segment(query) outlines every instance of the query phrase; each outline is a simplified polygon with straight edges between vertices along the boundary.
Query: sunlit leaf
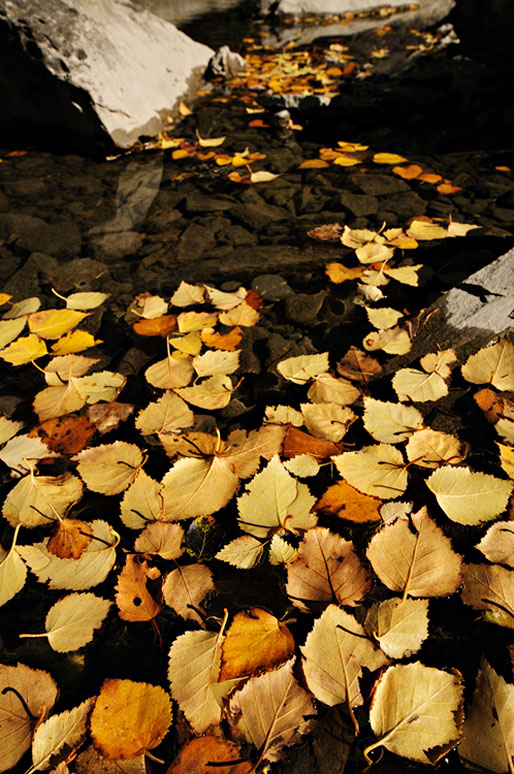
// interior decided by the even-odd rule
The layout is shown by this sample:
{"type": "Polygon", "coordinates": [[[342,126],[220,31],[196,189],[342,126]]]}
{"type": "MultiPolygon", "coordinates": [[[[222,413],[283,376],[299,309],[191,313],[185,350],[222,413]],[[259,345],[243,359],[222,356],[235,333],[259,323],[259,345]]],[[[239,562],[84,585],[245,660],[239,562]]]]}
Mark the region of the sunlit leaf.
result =
{"type": "Polygon", "coordinates": [[[462,524],[475,525],[495,518],[506,508],[508,500],[514,485],[512,482],[499,479],[491,475],[473,471],[467,467],[443,466],[432,473],[430,477],[426,480],[426,484],[436,497],[438,504],[449,518],[462,524]]]}
{"type": "Polygon", "coordinates": [[[399,497],[406,490],[408,473],[401,452],[393,446],[383,443],[379,445],[364,447],[359,451],[353,452],[346,452],[332,458],[338,470],[351,486],[366,494],[384,499],[393,499],[399,497]]]}

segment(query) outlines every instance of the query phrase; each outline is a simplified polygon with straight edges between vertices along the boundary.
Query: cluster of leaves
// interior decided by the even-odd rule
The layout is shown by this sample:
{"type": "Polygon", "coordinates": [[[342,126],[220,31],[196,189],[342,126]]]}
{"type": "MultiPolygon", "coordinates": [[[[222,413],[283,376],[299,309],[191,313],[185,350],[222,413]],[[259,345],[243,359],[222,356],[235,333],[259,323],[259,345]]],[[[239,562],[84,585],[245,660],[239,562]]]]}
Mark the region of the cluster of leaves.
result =
{"type": "MultiPolygon", "coordinates": [[[[277,760],[315,726],[317,714],[325,707],[344,706],[357,736],[369,701],[361,680],[370,672],[375,684],[367,718],[376,739],[364,752],[368,759],[377,746],[422,763],[434,762],[458,743],[462,761],[500,772],[510,768],[513,751],[505,727],[513,710],[514,688],[484,660],[464,723],[462,677],[458,672],[425,665],[418,654],[429,636],[431,600],[453,594],[493,625],[514,629],[514,578],[511,497],[514,474],[514,406],[507,393],[514,390],[514,345],[506,338],[468,357],[457,377],[480,387],[474,399],[502,438],[493,475],[464,464],[469,450],[459,437],[429,426],[428,411],[448,395],[458,362],[452,349],[427,354],[416,367],[398,369],[390,383],[397,400],[374,398],[373,383],[383,375],[379,361],[355,346],[331,367],[329,352],[285,358],[276,371],[298,396],[294,405],[268,405],[261,426],[249,432],[236,428],[223,439],[219,430],[206,429],[195,410],[211,412],[228,407],[235,391],[246,332],[258,322],[264,300],[244,287],[231,292],[183,282],[169,299],[145,292],[134,299],[125,318],[136,336],[162,343],[162,356],[143,372],[154,399],[135,415],[136,441],[97,442],[97,437],[127,423],[135,406],[117,401],[126,377],[113,371],[94,371],[100,360],[78,353],[100,343],[84,329],[91,311],[107,301],[104,293],[74,294],[63,300],[66,308],[38,311],[38,298],[16,302],[4,295],[0,358],[16,367],[38,360],[46,386],[34,396],[33,409],[40,423],[31,428],[5,416],[0,418],[0,458],[11,470],[12,480],[1,509],[11,541],[0,549],[0,604],[15,605],[31,573],[38,583],[61,594],[31,632],[18,631],[20,638],[44,637],[55,652],[65,654],[88,646],[108,619],[158,626],[166,611],[183,623],[182,633],[161,644],[168,654],[168,675],[157,685],[107,675],[99,692],[71,709],[51,714],[59,691],[50,673],[24,664],[0,666],[0,771],[12,769],[31,746],[33,770],[88,771],[113,763],[124,772],[141,772],[171,728],[181,729],[182,745],[167,774],[217,766],[241,774],[277,760]],[[217,572],[225,565],[242,574],[267,565],[279,573],[292,616],[306,621],[307,637],[295,636],[294,621],[281,621],[262,606],[216,614],[217,572]],[[211,554],[186,551],[186,528],[202,519],[230,533],[211,554]],[[482,561],[464,561],[449,535],[454,524],[474,529],[482,561]],[[78,518],[87,491],[117,504],[115,518],[78,518]],[[364,542],[343,537],[334,522],[366,529],[364,542]],[[153,456],[165,453],[169,467],[160,480],[151,476],[153,456]],[[58,461],[61,473],[43,475],[38,468],[58,461]],[[91,590],[103,583],[107,590],[104,597],[91,590]]],[[[450,223],[447,228],[419,219],[400,233],[343,231],[343,244],[354,249],[365,270],[384,277],[415,276],[417,267],[387,268],[393,252],[410,241],[464,235],[470,226],[450,223]]],[[[366,311],[379,332],[365,338],[365,347],[390,352],[379,338],[395,327],[399,312],[379,305],[366,311]]],[[[368,284],[381,292],[382,281],[368,284]]]]}

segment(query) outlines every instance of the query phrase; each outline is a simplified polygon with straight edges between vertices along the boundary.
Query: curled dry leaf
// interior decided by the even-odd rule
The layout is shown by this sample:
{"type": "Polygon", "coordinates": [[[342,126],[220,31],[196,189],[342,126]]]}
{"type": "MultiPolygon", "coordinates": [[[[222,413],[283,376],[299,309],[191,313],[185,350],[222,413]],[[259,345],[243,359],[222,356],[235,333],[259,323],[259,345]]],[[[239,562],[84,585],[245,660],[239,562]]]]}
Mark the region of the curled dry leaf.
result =
{"type": "Polygon", "coordinates": [[[205,565],[199,564],[180,566],[173,570],[167,575],[162,588],[163,597],[166,604],[174,610],[178,615],[187,620],[192,620],[203,624],[203,618],[199,611],[206,596],[215,589],[212,572],[205,565]]]}
{"type": "Polygon", "coordinates": [[[220,764],[220,770],[225,774],[251,774],[253,767],[250,762],[240,762],[241,756],[241,749],[233,743],[212,735],[208,735],[191,739],[182,746],[177,756],[165,774],[205,774],[209,769],[209,764],[220,764]]]}
{"type": "Polygon", "coordinates": [[[465,459],[468,451],[468,446],[453,435],[427,428],[423,428],[413,433],[409,438],[406,447],[406,451],[409,461],[420,467],[432,469],[446,464],[457,465],[465,459]]]}
{"type": "Polygon", "coordinates": [[[117,494],[127,489],[134,481],[139,469],[143,463],[143,457],[141,451],[136,445],[121,441],[85,449],[73,458],[78,462],[77,470],[89,490],[109,495],[117,494]]]}
{"type": "Polygon", "coordinates": [[[172,711],[170,698],[163,688],[146,683],[115,679],[108,679],[103,684],[91,715],[91,732],[94,744],[106,759],[131,759],[145,753],[159,745],[167,732],[172,720],[172,711]]]}
{"type": "Polygon", "coordinates": [[[328,360],[329,352],[311,355],[304,355],[288,358],[279,362],[277,366],[277,371],[286,379],[296,384],[304,384],[329,370],[329,364],[328,360]]]}
{"type": "Polygon", "coordinates": [[[385,654],[368,639],[365,629],[358,623],[354,616],[346,612],[336,605],[330,604],[316,621],[301,650],[303,658],[303,670],[308,687],[317,699],[330,706],[346,702],[357,735],[359,728],[352,708],[364,704],[359,683],[363,668],[374,671],[389,663],[385,654]]]}
{"type": "Polygon", "coordinates": [[[345,606],[354,606],[363,599],[371,585],[371,576],[361,563],[351,542],[347,541],[323,527],[316,527],[308,531],[299,547],[298,558],[287,566],[287,580],[286,591],[293,604],[305,612],[309,612],[309,604],[325,605],[333,601],[345,606]]]}
{"type": "Polygon", "coordinates": [[[27,774],[48,768],[51,760],[66,750],[68,754],[72,754],[82,743],[87,731],[87,721],[93,700],[87,699],[79,705],[70,710],[54,715],[39,725],[34,734],[32,742],[32,752],[33,766],[28,770],[27,774]]]}
{"type": "Polygon", "coordinates": [[[474,609],[485,611],[484,618],[488,621],[510,629],[514,629],[514,571],[497,565],[479,564],[468,564],[463,566],[463,586],[461,594],[463,603],[469,605],[474,609]]]}
{"type": "Polygon", "coordinates": [[[93,532],[90,525],[83,521],[71,518],[64,518],[57,521],[55,534],[49,540],[47,545],[48,551],[61,558],[67,558],[78,559],[91,541],[93,532]]]}
{"type": "Polygon", "coordinates": [[[328,513],[336,515],[343,519],[359,523],[361,522],[378,521],[382,520],[379,511],[382,501],[378,498],[363,494],[350,485],[345,481],[341,481],[329,487],[318,502],[314,505],[314,510],[318,511],[321,510],[328,513]]]}
{"type": "Polygon", "coordinates": [[[432,473],[425,483],[434,494],[440,507],[450,519],[462,524],[475,525],[492,519],[498,516],[506,507],[514,485],[512,482],[499,479],[491,475],[473,471],[467,467],[457,467],[443,466],[432,473]]]}
{"type": "Polygon", "coordinates": [[[486,660],[482,659],[480,670],[472,702],[463,729],[463,739],[458,748],[459,756],[470,768],[476,766],[485,771],[502,773],[511,769],[514,752],[514,686],[506,682],[490,665],[486,660]]]}
{"type": "Polygon", "coordinates": [[[394,523],[389,522],[371,539],[366,553],[367,557],[381,581],[392,591],[402,593],[404,600],[407,596],[420,597],[444,596],[456,591],[461,581],[461,565],[462,557],[454,552],[450,541],[429,516],[425,506],[408,520],[399,518],[394,523]]]}
{"type": "Polygon", "coordinates": [[[389,402],[380,401],[370,397],[364,397],[364,412],[363,418],[364,427],[376,441],[388,443],[399,443],[408,439],[411,434],[423,425],[423,415],[415,408],[389,402]]]}
{"type": "Polygon", "coordinates": [[[45,671],[31,668],[21,663],[15,666],[0,665],[0,740],[2,755],[0,759],[0,771],[4,772],[15,766],[30,746],[35,719],[44,720],[57,699],[58,689],[52,677],[45,671]],[[31,716],[26,711],[17,694],[22,696],[31,716]]]}
{"type": "Polygon", "coordinates": [[[149,621],[157,616],[161,608],[160,602],[156,601],[147,587],[147,583],[159,576],[161,572],[149,568],[147,562],[140,557],[129,554],[122,570],[118,577],[118,581],[115,587],[116,593],[115,599],[119,610],[119,617],[124,620],[133,621],[149,621]]]}
{"type": "Polygon", "coordinates": [[[307,733],[311,730],[315,713],[312,698],[295,680],[292,673],[293,661],[291,660],[280,668],[249,679],[241,689],[235,692],[229,703],[229,720],[235,737],[251,744],[259,751],[259,759],[272,762],[280,759],[284,747],[301,741],[301,735],[307,733]]]}
{"type": "Polygon", "coordinates": [[[250,610],[237,613],[222,643],[222,664],[219,681],[248,676],[262,670],[269,671],[293,655],[295,646],[294,638],[286,625],[279,622],[273,615],[259,608],[251,608],[250,610]]]}
{"type": "Polygon", "coordinates": [[[337,364],[336,368],[339,374],[353,381],[362,382],[366,383],[382,374],[382,368],[376,359],[352,345],[347,352],[337,364]]]}
{"type": "Polygon", "coordinates": [[[392,597],[371,608],[366,619],[366,627],[376,639],[384,653],[391,658],[400,659],[408,657],[419,650],[423,642],[428,636],[428,610],[429,602],[425,599],[401,599],[397,597],[392,597]]]}
{"type": "Polygon", "coordinates": [[[381,746],[398,755],[427,764],[434,763],[445,755],[456,743],[460,737],[463,717],[463,688],[461,675],[457,672],[447,672],[414,662],[410,664],[400,664],[389,667],[381,676],[376,684],[370,712],[370,721],[374,734],[380,738],[363,752],[370,763],[369,752],[381,746]]]}
{"type": "Polygon", "coordinates": [[[358,452],[346,452],[332,458],[338,470],[351,486],[366,494],[384,499],[393,499],[402,495],[407,486],[408,473],[401,452],[393,446],[383,443],[379,445],[364,447],[358,452]]]}

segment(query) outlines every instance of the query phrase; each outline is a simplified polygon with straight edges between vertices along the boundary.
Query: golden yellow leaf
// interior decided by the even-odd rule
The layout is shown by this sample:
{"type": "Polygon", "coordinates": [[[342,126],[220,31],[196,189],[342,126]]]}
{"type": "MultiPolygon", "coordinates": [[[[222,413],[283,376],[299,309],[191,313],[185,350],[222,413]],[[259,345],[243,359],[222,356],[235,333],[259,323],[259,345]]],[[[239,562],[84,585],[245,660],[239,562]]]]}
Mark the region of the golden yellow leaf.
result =
{"type": "Polygon", "coordinates": [[[170,697],[160,686],[151,685],[147,683],[116,679],[108,679],[103,684],[91,715],[91,733],[95,745],[106,759],[131,759],[156,747],[162,741],[172,721],[172,711],[170,697]]]}
{"type": "Polygon", "coordinates": [[[189,383],[194,373],[190,358],[171,354],[166,358],[155,363],[147,368],[145,372],[145,379],[154,387],[166,390],[183,387],[189,383]]]}
{"type": "Polygon", "coordinates": [[[223,144],[226,138],[225,136],[213,138],[202,138],[199,134],[197,129],[196,134],[198,141],[199,147],[218,147],[223,144]]]}
{"type": "Polygon", "coordinates": [[[467,454],[468,446],[453,435],[427,428],[422,428],[413,433],[410,437],[406,446],[406,451],[409,461],[422,468],[436,468],[445,464],[456,465],[463,461],[467,454]]]}
{"type": "Polygon", "coordinates": [[[394,376],[392,381],[392,385],[397,394],[400,401],[404,402],[408,401],[419,402],[436,401],[448,394],[448,387],[445,381],[437,372],[428,373],[412,368],[405,368],[397,371],[394,376]]]}
{"type": "Polygon", "coordinates": [[[0,357],[4,360],[16,366],[28,363],[41,357],[47,354],[47,348],[45,342],[34,333],[32,333],[27,336],[23,337],[17,339],[0,351],[0,357]]]}
{"type": "Polygon", "coordinates": [[[308,391],[307,396],[314,403],[337,403],[343,406],[351,404],[359,398],[360,392],[351,382],[345,379],[339,379],[327,373],[322,373],[315,377],[308,391]]]}
{"type": "Polygon", "coordinates": [[[239,477],[234,473],[231,464],[221,457],[215,456],[204,459],[189,457],[178,460],[165,475],[162,480],[162,496],[164,504],[164,511],[163,520],[170,521],[211,514],[225,506],[236,492],[239,486],[239,477]]]}
{"type": "Polygon", "coordinates": [[[82,483],[79,478],[67,472],[61,476],[37,476],[32,472],[19,480],[6,496],[2,510],[3,515],[14,528],[19,524],[29,528],[49,523],[65,514],[70,506],[81,499],[83,488],[82,483]]]}
{"type": "Polygon", "coordinates": [[[395,354],[399,355],[406,354],[411,348],[411,339],[407,330],[400,326],[396,326],[385,330],[374,331],[368,334],[363,340],[363,345],[366,350],[371,351],[382,350],[389,354],[395,354]]]}
{"type": "Polygon", "coordinates": [[[285,624],[281,624],[273,615],[259,608],[250,609],[236,614],[230,627],[227,632],[222,645],[222,665],[219,680],[221,681],[250,675],[262,669],[269,670],[291,657],[294,652],[295,644],[293,636],[285,624]]]}
{"type": "Polygon", "coordinates": [[[200,330],[208,326],[213,326],[217,323],[218,315],[216,312],[181,312],[177,317],[178,328],[181,333],[187,333],[191,331],[200,330]]]}
{"type": "Polygon", "coordinates": [[[33,313],[28,316],[28,323],[30,331],[37,334],[42,338],[47,339],[57,339],[77,325],[89,314],[72,309],[51,309],[33,313]]]}
{"type": "Polygon", "coordinates": [[[458,192],[464,189],[461,188],[463,187],[455,186],[449,181],[445,181],[437,186],[437,190],[440,194],[445,195],[450,195],[458,192]]]}
{"type": "Polygon", "coordinates": [[[232,309],[219,314],[219,322],[230,327],[234,326],[253,327],[259,321],[259,312],[246,301],[244,301],[232,309]]]}
{"type": "Polygon", "coordinates": [[[406,158],[400,155],[392,153],[383,152],[381,153],[375,153],[372,159],[374,163],[381,164],[399,164],[407,161],[406,158]]]}
{"type": "Polygon", "coordinates": [[[370,242],[356,249],[356,253],[357,257],[362,264],[372,264],[376,262],[385,262],[389,260],[393,257],[395,251],[394,248],[386,245],[375,242],[370,242]]]}
{"type": "Polygon", "coordinates": [[[372,521],[381,521],[379,509],[382,504],[380,499],[359,492],[345,481],[341,481],[329,487],[313,508],[317,511],[321,510],[329,513],[334,514],[344,519],[358,523],[372,521]]]}
{"type": "Polygon", "coordinates": [[[340,405],[334,402],[323,402],[319,403],[307,403],[301,404],[301,408],[307,430],[315,436],[333,441],[335,443],[339,442],[345,435],[349,427],[356,417],[354,413],[349,407],[340,405]]]}
{"type": "Polygon", "coordinates": [[[26,317],[21,317],[10,320],[4,320],[0,321],[0,351],[16,338],[17,338],[24,328],[27,322],[26,317]]]}
{"type": "Polygon", "coordinates": [[[413,179],[418,178],[423,171],[419,165],[411,164],[405,167],[397,166],[392,169],[393,173],[405,179],[413,179]]]}
{"type": "Polygon", "coordinates": [[[134,481],[126,491],[121,502],[121,511],[120,518],[129,529],[141,529],[147,524],[161,518],[163,514],[162,486],[147,474],[141,467],[134,481]]]}
{"type": "Polygon", "coordinates": [[[484,521],[488,521],[498,516],[506,507],[514,485],[512,482],[499,479],[491,475],[473,471],[467,467],[461,467],[443,466],[432,473],[425,483],[435,495],[440,507],[451,520],[464,524],[475,525],[484,521]]]}
{"type": "Polygon", "coordinates": [[[390,658],[399,659],[408,657],[419,650],[423,642],[428,636],[428,611],[429,603],[427,599],[402,599],[398,597],[392,597],[371,608],[366,619],[366,627],[378,641],[381,648],[390,658]]]}
{"type": "Polygon", "coordinates": [[[330,280],[336,284],[340,284],[346,281],[357,279],[363,274],[364,268],[363,266],[349,268],[338,262],[333,262],[326,265],[325,269],[326,273],[330,280]]]}
{"type": "Polygon", "coordinates": [[[360,451],[352,452],[347,452],[331,458],[339,472],[351,486],[366,494],[384,499],[394,499],[400,496],[406,490],[408,473],[401,452],[393,446],[383,443],[378,445],[363,447],[360,451]]]}
{"type": "Polygon", "coordinates": [[[384,330],[395,326],[400,318],[403,317],[404,314],[390,307],[375,308],[366,306],[365,308],[369,321],[375,328],[384,330]]]}
{"type": "Polygon", "coordinates": [[[430,221],[424,220],[418,220],[414,219],[410,224],[407,230],[407,235],[412,237],[418,241],[432,240],[437,239],[443,239],[448,237],[448,233],[446,229],[430,221]]]}
{"type": "Polygon", "coordinates": [[[101,305],[109,296],[109,294],[98,292],[77,292],[69,295],[66,299],[66,306],[68,309],[81,310],[94,309],[101,305]]]}
{"type": "Polygon", "coordinates": [[[158,400],[150,404],[138,414],[135,423],[136,428],[144,435],[150,435],[156,433],[174,433],[185,427],[190,427],[194,421],[194,415],[185,402],[177,395],[171,391],[166,391],[158,400]]]}
{"type": "Polygon", "coordinates": [[[440,175],[433,173],[423,173],[418,176],[418,179],[424,182],[434,184],[443,179],[440,175]]]}
{"type": "Polygon", "coordinates": [[[190,284],[182,280],[178,288],[170,298],[170,303],[176,306],[183,307],[204,303],[205,287],[190,284]]]}
{"type": "Polygon", "coordinates": [[[310,159],[302,162],[298,167],[300,169],[308,169],[325,168],[331,166],[328,162],[322,159],[310,159]]]}
{"type": "Polygon", "coordinates": [[[362,163],[362,159],[355,156],[351,156],[344,154],[338,154],[336,158],[334,159],[333,163],[338,166],[349,167],[357,165],[362,163]]]}
{"type": "Polygon", "coordinates": [[[187,402],[194,406],[209,410],[213,410],[226,407],[229,403],[234,389],[231,379],[228,375],[220,374],[215,374],[190,387],[175,387],[175,392],[187,402]]]}
{"type": "Polygon", "coordinates": [[[141,451],[136,445],[121,441],[116,442],[86,449],[80,452],[73,458],[78,462],[77,471],[90,490],[110,495],[118,494],[128,488],[135,478],[143,462],[143,457],[141,451]]]}
{"type": "Polygon", "coordinates": [[[416,408],[390,402],[380,401],[370,397],[364,397],[364,412],[363,418],[364,427],[376,441],[395,444],[407,440],[412,433],[423,425],[423,416],[416,408]]]}
{"type": "Polygon", "coordinates": [[[212,735],[191,738],[179,751],[177,758],[173,762],[165,774],[204,774],[212,767],[208,764],[227,762],[225,766],[221,766],[222,774],[252,774],[252,765],[249,761],[239,762],[241,758],[241,751],[239,747],[230,742],[212,735]]]}
{"type": "Polygon", "coordinates": [[[202,329],[201,334],[201,341],[207,346],[211,348],[227,351],[234,351],[239,344],[242,338],[242,330],[240,326],[234,326],[228,333],[224,334],[218,333],[212,328],[207,327],[202,329]]]}
{"type": "Polygon", "coordinates": [[[10,294],[6,293],[0,293],[0,306],[2,306],[8,302],[12,297],[10,294]]]}
{"type": "Polygon", "coordinates": [[[103,343],[102,340],[95,340],[93,335],[85,331],[77,330],[68,333],[50,347],[55,355],[67,355],[67,354],[80,352],[103,343]]]}
{"type": "Polygon", "coordinates": [[[303,384],[313,379],[319,375],[328,371],[329,367],[328,357],[330,353],[326,352],[324,353],[291,357],[280,361],[277,366],[277,371],[286,379],[296,384],[303,384]]]}
{"type": "Polygon", "coordinates": [[[469,356],[466,362],[461,369],[463,377],[468,381],[477,384],[489,384],[500,390],[514,390],[514,346],[509,338],[503,338],[501,341],[488,347],[483,348],[476,353],[469,356]]]}
{"type": "Polygon", "coordinates": [[[58,386],[50,386],[37,393],[33,402],[33,408],[38,417],[41,422],[47,421],[54,418],[66,415],[79,410],[86,404],[86,397],[79,394],[72,382],[66,382],[58,386]]]}

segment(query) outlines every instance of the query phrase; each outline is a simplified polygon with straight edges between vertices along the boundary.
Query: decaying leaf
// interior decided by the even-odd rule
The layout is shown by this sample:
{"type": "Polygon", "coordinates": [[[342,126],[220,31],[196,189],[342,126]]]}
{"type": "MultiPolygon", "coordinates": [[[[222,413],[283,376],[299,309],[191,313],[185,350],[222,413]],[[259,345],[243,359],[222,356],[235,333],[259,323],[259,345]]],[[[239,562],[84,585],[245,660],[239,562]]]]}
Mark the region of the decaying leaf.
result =
{"type": "Polygon", "coordinates": [[[91,715],[91,733],[95,745],[106,759],[132,759],[158,746],[166,734],[172,719],[172,711],[170,698],[163,688],[146,683],[115,679],[108,679],[103,684],[91,715]]]}
{"type": "Polygon", "coordinates": [[[514,523],[511,521],[498,521],[491,525],[481,540],[475,547],[490,561],[495,564],[502,564],[514,568],[514,523]]]}
{"type": "Polygon", "coordinates": [[[456,744],[461,734],[463,690],[462,679],[460,673],[443,671],[414,662],[410,664],[399,664],[389,667],[381,676],[376,685],[370,712],[370,721],[374,734],[380,738],[363,752],[370,763],[369,752],[381,746],[401,756],[427,764],[434,763],[456,744]]]}
{"type": "Polygon", "coordinates": [[[78,519],[68,518],[62,518],[57,521],[56,530],[47,545],[48,550],[55,555],[61,558],[69,558],[78,559],[89,544],[92,538],[92,530],[89,524],[78,519]]]}
{"type": "Polygon", "coordinates": [[[203,623],[203,617],[198,612],[206,595],[215,590],[212,573],[206,565],[198,564],[180,566],[173,570],[167,575],[162,588],[163,597],[166,604],[172,608],[178,615],[186,619],[203,623]]]}
{"type": "Polygon", "coordinates": [[[263,669],[269,671],[292,656],[295,645],[293,637],[286,625],[279,622],[273,615],[259,608],[253,608],[236,614],[232,623],[227,632],[222,645],[222,665],[219,680],[221,681],[251,675],[263,669]]]}
{"type": "Polygon", "coordinates": [[[463,586],[461,594],[462,601],[475,609],[484,611],[484,618],[488,621],[510,629],[514,629],[514,571],[497,565],[479,564],[465,564],[463,568],[463,586]]]}
{"type": "Polygon", "coordinates": [[[259,758],[268,761],[277,761],[281,756],[282,750],[285,746],[299,742],[302,734],[306,733],[311,729],[315,712],[311,696],[295,681],[292,673],[293,661],[291,660],[280,668],[249,679],[240,690],[236,691],[229,702],[229,721],[232,727],[234,736],[251,744],[259,751],[259,758]]]}
{"type": "Polygon", "coordinates": [[[147,583],[161,574],[157,569],[157,573],[148,567],[146,560],[138,556],[128,555],[124,566],[118,577],[118,581],[115,588],[116,592],[116,603],[119,609],[119,615],[121,619],[131,621],[150,621],[160,612],[161,604],[153,597],[148,588],[147,583]]]}
{"type": "Polygon", "coordinates": [[[341,518],[356,522],[380,521],[381,518],[379,509],[383,502],[378,498],[363,494],[350,485],[345,481],[342,481],[329,487],[314,507],[316,511],[320,510],[337,515],[341,518]]]}

